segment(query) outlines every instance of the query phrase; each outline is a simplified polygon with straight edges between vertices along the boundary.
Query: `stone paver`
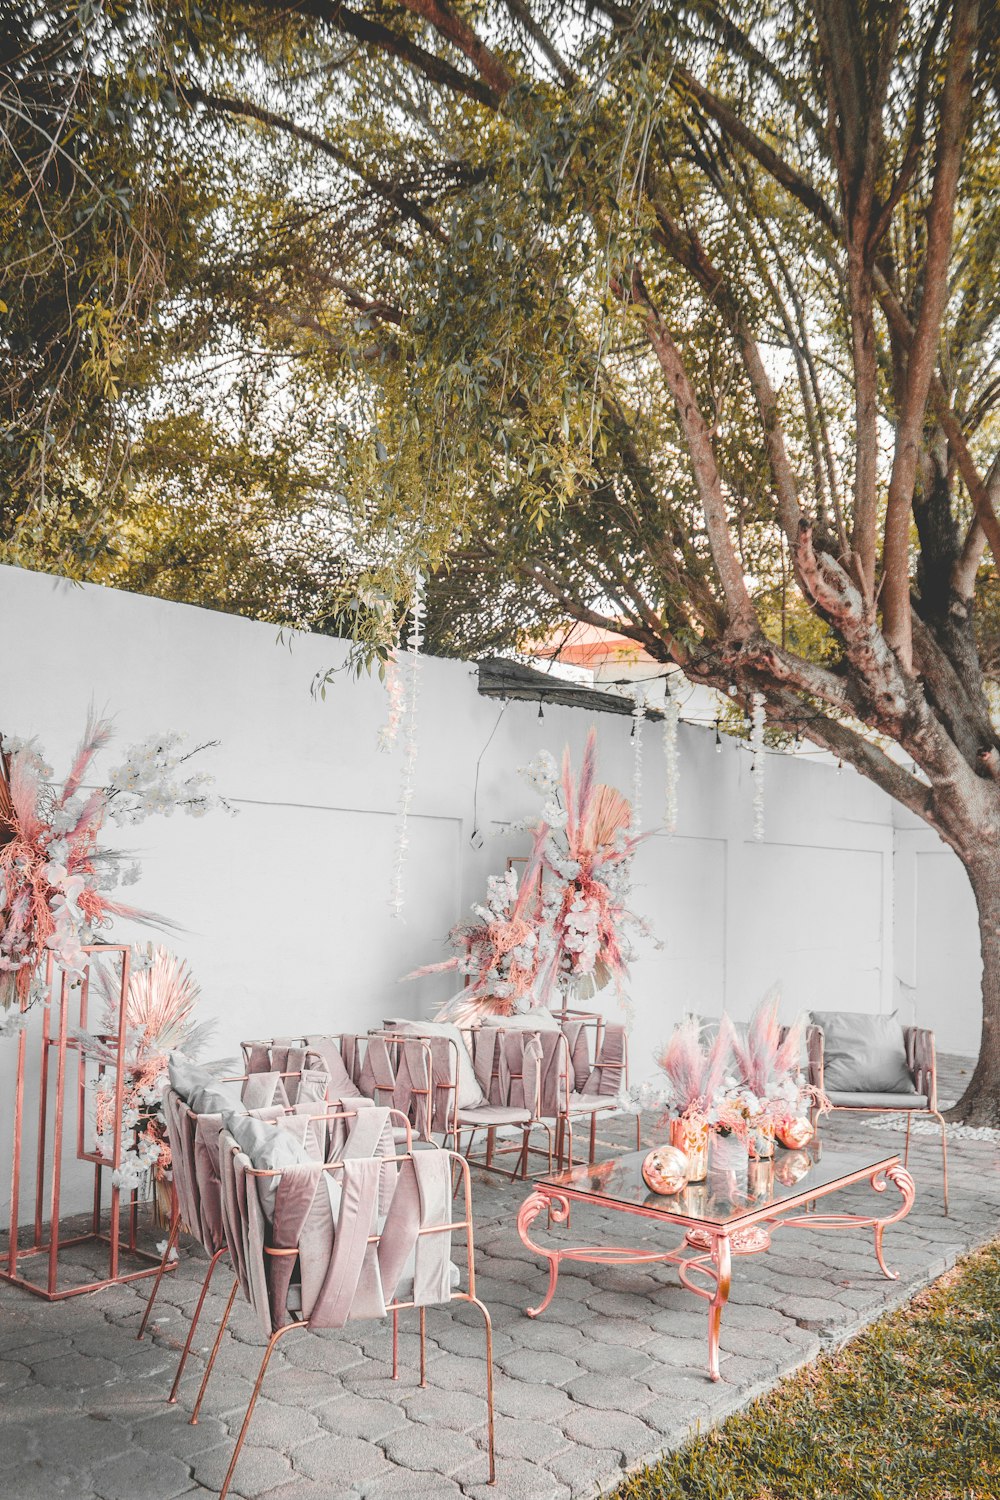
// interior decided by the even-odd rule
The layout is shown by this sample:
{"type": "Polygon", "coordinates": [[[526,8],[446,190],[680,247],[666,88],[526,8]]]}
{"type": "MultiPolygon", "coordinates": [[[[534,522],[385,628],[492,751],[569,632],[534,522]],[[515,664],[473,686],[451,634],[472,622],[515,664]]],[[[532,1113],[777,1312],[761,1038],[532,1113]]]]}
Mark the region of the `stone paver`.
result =
{"type": "MultiPolygon", "coordinates": [[[[910,1217],[886,1233],[886,1254],[900,1281],[880,1277],[869,1234],[787,1230],[766,1255],[735,1260],[731,1299],[722,1319],[721,1380],[707,1380],[705,1307],[679,1286],[672,1267],[574,1266],[563,1271],[556,1298],[539,1321],[526,1320],[523,1309],[541,1299],[546,1269],[518,1240],[513,1219],[527,1189],[475,1173],[478,1291],[493,1315],[498,1484],[487,1489],[483,1326],[475,1308],[433,1309],[428,1319],[428,1386],[420,1389],[414,1315],[401,1319],[401,1380],[391,1381],[389,1328],[352,1324],[340,1332],[290,1334],[277,1348],[236,1474],[233,1495],[243,1500],[590,1500],[610,1489],[622,1473],[712,1424],[942,1273],[960,1254],[1000,1233],[1000,1148],[996,1143],[952,1140],[952,1216],[943,1218],[937,1142],[915,1137],[911,1159],[919,1196],[910,1217]]],[[[205,1267],[203,1255],[184,1250],[163,1291],[151,1337],[134,1338],[149,1284],[131,1284],[50,1306],[0,1284],[0,1498],[9,1500],[210,1500],[222,1480],[257,1370],[263,1341],[248,1309],[238,1303],[197,1427],[188,1420],[226,1289],[224,1274],[210,1296],[176,1407],[165,1400],[205,1267]]],[[[560,1239],[657,1244],[656,1226],[606,1214],[574,1209],[572,1225],[552,1230],[560,1239]]],[[[902,1151],[902,1132],[873,1132],[867,1121],[837,1115],[822,1128],[827,1144],[902,1151]]],[[[605,1155],[629,1138],[629,1125],[602,1128],[605,1155]]],[[[835,1207],[866,1210],[872,1194],[861,1189],[841,1196],[835,1207]]],[[[958,1095],[955,1060],[943,1059],[944,1093],[958,1095]]]]}

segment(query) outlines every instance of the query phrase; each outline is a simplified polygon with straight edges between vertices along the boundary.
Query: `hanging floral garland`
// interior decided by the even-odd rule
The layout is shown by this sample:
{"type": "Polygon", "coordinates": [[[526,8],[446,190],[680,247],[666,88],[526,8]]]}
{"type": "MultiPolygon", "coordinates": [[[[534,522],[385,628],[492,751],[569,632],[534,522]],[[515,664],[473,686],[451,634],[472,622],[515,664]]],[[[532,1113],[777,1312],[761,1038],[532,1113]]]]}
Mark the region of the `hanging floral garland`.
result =
{"type": "Polygon", "coordinates": [[[754,785],[753,808],[753,838],[758,841],[763,840],[765,827],[765,808],[764,799],[765,765],[764,731],[766,722],[766,701],[763,693],[755,692],[751,700],[751,748],[753,753],[752,774],[754,785]]]}
{"type": "Polygon", "coordinates": [[[404,717],[405,725],[403,766],[398,811],[390,899],[391,914],[396,918],[401,918],[404,906],[404,872],[409,841],[408,826],[414,790],[414,777],[417,752],[417,715],[423,627],[423,579],[418,569],[414,575],[414,586],[411,604],[411,629],[408,656],[408,677],[404,717]]]}
{"type": "Polygon", "coordinates": [[[665,813],[664,818],[665,830],[669,837],[675,832],[678,818],[678,792],[680,771],[678,745],[678,727],[680,715],[680,703],[671,691],[669,679],[667,683],[663,727],[663,745],[665,768],[665,813]]]}
{"type": "Polygon", "coordinates": [[[642,776],[642,732],[646,717],[646,697],[644,688],[638,686],[634,692],[633,725],[632,729],[633,753],[632,798],[632,813],[631,828],[634,833],[639,831],[641,816],[642,776]]]}
{"type": "Polygon", "coordinates": [[[386,663],[385,686],[388,703],[388,711],[386,721],[379,730],[377,742],[380,751],[389,752],[395,747],[405,712],[405,685],[397,651],[393,650],[386,663]]]}

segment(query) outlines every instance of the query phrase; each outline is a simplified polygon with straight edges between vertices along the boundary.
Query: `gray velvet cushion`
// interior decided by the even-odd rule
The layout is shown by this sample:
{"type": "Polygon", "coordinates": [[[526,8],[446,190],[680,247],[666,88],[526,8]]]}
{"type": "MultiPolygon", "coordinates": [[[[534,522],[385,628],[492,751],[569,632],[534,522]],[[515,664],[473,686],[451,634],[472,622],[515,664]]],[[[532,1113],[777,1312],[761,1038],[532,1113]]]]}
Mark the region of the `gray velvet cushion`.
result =
{"type": "Polygon", "coordinates": [[[836,1107],[851,1107],[861,1109],[914,1110],[926,1109],[928,1105],[927,1095],[911,1093],[857,1092],[858,1093],[826,1091],[831,1103],[836,1107]]]}
{"type": "Polygon", "coordinates": [[[218,1067],[195,1063],[178,1052],[170,1052],[168,1059],[168,1072],[171,1088],[197,1114],[221,1114],[231,1111],[239,1111],[243,1108],[238,1087],[221,1082],[218,1067]]]}
{"type": "MultiPolygon", "coordinates": [[[[257,1119],[245,1113],[233,1112],[225,1115],[224,1126],[257,1170],[276,1171],[291,1166],[309,1164],[314,1160],[304,1145],[279,1124],[257,1119]]],[[[269,1221],[273,1218],[276,1194],[280,1176],[257,1178],[258,1193],[262,1210],[269,1221]]]]}
{"type": "Polygon", "coordinates": [[[240,1098],[238,1086],[215,1082],[207,1085],[200,1085],[193,1089],[187,1101],[189,1108],[199,1115],[221,1115],[230,1112],[245,1113],[247,1109],[240,1098]]]}
{"type": "Polygon", "coordinates": [[[824,1033],[824,1087],[828,1093],[915,1094],[915,1085],[907,1067],[903,1030],[895,1015],[877,1015],[862,1013],[813,1011],[812,1020],[824,1033]]]}
{"type": "Polygon", "coordinates": [[[509,1030],[560,1031],[560,1023],[557,1017],[544,1007],[533,1007],[528,1011],[487,1018],[486,1024],[509,1030]]]}

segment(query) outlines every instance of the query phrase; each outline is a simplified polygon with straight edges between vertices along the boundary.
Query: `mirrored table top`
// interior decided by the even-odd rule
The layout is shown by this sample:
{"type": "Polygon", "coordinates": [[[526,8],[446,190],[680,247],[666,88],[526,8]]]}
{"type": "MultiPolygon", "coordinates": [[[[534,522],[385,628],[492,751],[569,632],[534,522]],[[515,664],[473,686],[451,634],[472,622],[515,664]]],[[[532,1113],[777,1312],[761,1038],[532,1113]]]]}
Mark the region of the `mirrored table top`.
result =
{"type": "Polygon", "coordinates": [[[662,1196],[648,1189],[640,1169],[648,1150],[631,1153],[606,1162],[577,1166],[561,1174],[539,1179],[536,1186],[547,1189],[568,1189],[574,1198],[592,1199],[596,1205],[605,1204],[694,1224],[727,1224],[830,1191],[856,1180],[864,1180],[899,1160],[897,1153],[881,1151],[846,1151],[826,1149],[820,1142],[798,1151],[776,1147],[774,1159],[750,1163],[746,1185],[732,1173],[713,1173],[710,1162],[708,1181],[688,1184],[680,1193],[662,1196]]]}

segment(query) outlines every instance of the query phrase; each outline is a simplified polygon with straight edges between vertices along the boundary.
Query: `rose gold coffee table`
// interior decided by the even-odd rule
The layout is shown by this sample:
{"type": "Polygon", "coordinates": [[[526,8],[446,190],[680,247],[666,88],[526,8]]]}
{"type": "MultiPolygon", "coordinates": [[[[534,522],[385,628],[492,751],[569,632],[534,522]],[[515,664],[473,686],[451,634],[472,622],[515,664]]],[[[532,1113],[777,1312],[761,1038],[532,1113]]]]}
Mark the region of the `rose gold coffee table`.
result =
{"type": "Polygon", "coordinates": [[[773,1161],[752,1164],[747,1194],[725,1185],[691,1184],[679,1195],[664,1198],[648,1191],[641,1174],[644,1150],[539,1180],[519,1211],[517,1225],[521,1241],[549,1263],[549,1285],[541,1304],[526,1311],[534,1318],[546,1310],[556,1291],[560,1265],[565,1261],[616,1264],[674,1263],[683,1286],[708,1302],[708,1363],[711,1380],[719,1379],[719,1338],[722,1312],[731,1288],[731,1256],[759,1253],[768,1249],[773,1232],[780,1228],[840,1229],[873,1228],[875,1256],[885,1277],[895,1279],[882,1257],[885,1227],[906,1217],[915,1199],[914,1181],[895,1154],[828,1150],[816,1144],[804,1151],[777,1151],[773,1161]],[[536,1245],[528,1234],[537,1217],[546,1212],[549,1224],[568,1224],[573,1202],[646,1218],[684,1231],[680,1245],[670,1250],[594,1245],[536,1245]],[[866,1180],[879,1195],[891,1184],[902,1194],[902,1204],[892,1214],[815,1213],[816,1200],[866,1180]]]}

